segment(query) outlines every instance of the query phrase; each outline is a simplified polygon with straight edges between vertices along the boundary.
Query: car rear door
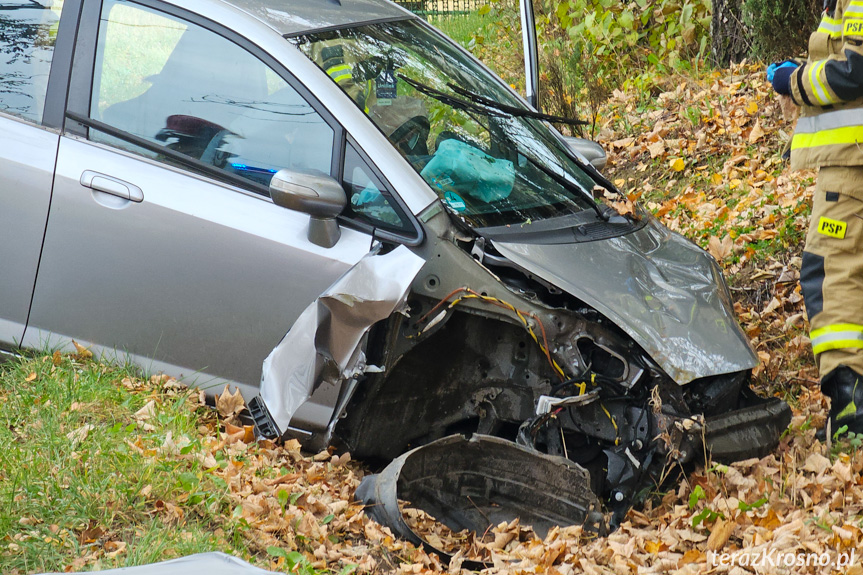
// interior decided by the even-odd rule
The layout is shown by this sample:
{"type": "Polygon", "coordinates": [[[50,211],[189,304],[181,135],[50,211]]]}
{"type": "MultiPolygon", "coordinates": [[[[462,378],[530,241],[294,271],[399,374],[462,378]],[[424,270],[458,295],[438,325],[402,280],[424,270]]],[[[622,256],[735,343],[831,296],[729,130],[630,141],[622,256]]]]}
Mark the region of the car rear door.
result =
{"type": "Polygon", "coordinates": [[[339,243],[327,250],[307,240],[309,216],[276,206],[267,195],[267,183],[277,169],[312,170],[338,176],[343,138],[341,128],[278,64],[235,33],[173,7],[150,1],[86,0],[76,53],[65,135],[60,138],[53,199],[25,345],[66,344],[73,337],[103,353],[113,350],[150,369],[194,378],[199,386],[214,380],[256,385],[264,359],[300,314],[323,290],[369,251],[370,234],[343,227],[339,243]]]}
{"type": "Polygon", "coordinates": [[[26,325],[47,218],[59,137],[57,128],[61,117],[79,2],[75,0],[0,0],[0,344],[13,345],[21,341],[26,325]]]}

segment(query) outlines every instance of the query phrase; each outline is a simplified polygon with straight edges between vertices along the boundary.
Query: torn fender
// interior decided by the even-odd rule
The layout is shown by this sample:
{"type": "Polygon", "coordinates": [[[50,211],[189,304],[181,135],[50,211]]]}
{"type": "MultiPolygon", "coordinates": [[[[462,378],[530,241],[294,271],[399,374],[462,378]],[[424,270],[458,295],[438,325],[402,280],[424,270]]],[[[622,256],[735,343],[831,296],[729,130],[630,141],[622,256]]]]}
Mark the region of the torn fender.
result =
{"type": "MultiPolygon", "coordinates": [[[[393,460],[381,473],[364,478],[355,495],[366,505],[366,513],[380,523],[389,527],[395,534],[438,554],[443,560],[449,560],[449,554],[425,541],[405,522],[398,504],[399,500],[406,501],[413,507],[421,509],[454,531],[470,529],[480,536],[497,524],[519,518],[522,524],[531,525],[541,538],[554,526],[582,525],[590,533],[606,535],[606,525],[598,499],[591,490],[589,472],[571,460],[538,452],[497,437],[475,434],[469,439],[460,435],[448,436],[410,451],[393,460]]],[[[466,561],[463,566],[470,568],[484,567],[466,561]]]]}
{"type": "Polygon", "coordinates": [[[261,384],[261,396],[279,435],[285,432],[297,411],[321,386],[333,386],[335,393],[329,394],[327,404],[316,410],[319,420],[314,427],[325,430],[330,422],[342,383],[353,379],[366,368],[362,342],[372,325],[388,317],[404,304],[410,286],[425,261],[402,245],[385,254],[370,253],[345,273],[303,312],[285,336],[264,361],[261,384]]]}

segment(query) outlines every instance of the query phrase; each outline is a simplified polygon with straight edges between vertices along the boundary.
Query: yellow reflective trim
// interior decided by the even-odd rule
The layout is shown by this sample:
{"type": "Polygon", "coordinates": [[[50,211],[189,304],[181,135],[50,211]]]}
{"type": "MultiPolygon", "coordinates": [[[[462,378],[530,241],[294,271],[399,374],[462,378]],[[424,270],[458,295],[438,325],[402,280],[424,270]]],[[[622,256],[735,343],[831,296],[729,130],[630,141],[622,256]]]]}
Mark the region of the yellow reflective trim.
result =
{"type": "Polygon", "coordinates": [[[350,73],[346,73],[341,75],[334,77],[331,76],[333,80],[337,83],[338,83],[344,80],[351,79],[352,79],[352,74],[350,73]]]}
{"type": "Polygon", "coordinates": [[[849,19],[845,20],[843,30],[843,36],[856,36],[863,35],[863,19],[859,18],[849,19]]]}
{"type": "Polygon", "coordinates": [[[348,70],[352,70],[350,66],[346,64],[341,64],[339,65],[333,66],[327,69],[328,74],[333,74],[331,73],[338,72],[348,70]]]}
{"type": "Polygon", "coordinates": [[[829,333],[850,332],[858,332],[863,334],[863,325],[846,323],[844,324],[833,324],[814,330],[810,332],[810,338],[814,339],[829,333]]]}
{"type": "Polygon", "coordinates": [[[847,228],[847,223],[842,221],[830,219],[825,217],[820,217],[817,230],[820,234],[839,239],[844,239],[847,228]]]}
{"type": "Polygon", "coordinates": [[[791,149],[793,150],[832,145],[846,145],[863,143],[863,126],[851,126],[828,130],[824,130],[814,133],[806,133],[796,134],[793,136],[791,149]]]}
{"type": "Polygon", "coordinates": [[[847,340],[835,340],[813,345],[813,353],[817,355],[825,351],[837,349],[856,348],[863,349],[863,341],[856,339],[849,339],[847,340]]]}
{"type": "Polygon", "coordinates": [[[835,29],[827,28],[823,26],[819,26],[816,32],[828,35],[832,38],[840,38],[842,34],[841,24],[835,29]]]}
{"type": "Polygon", "coordinates": [[[820,22],[817,32],[827,34],[833,37],[840,37],[842,29],[842,20],[828,17],[825,13],[820,22]]]}
{"type": "Polygon", "coordinates": [[[820,78],[820,73],[826,64],[826,60],[822,60],[810,69],[809,75],[810,77],[810,83],[813,88],[813,92],[820,104],[825,105],[830,104],[830,102],[826,88],[820,78]]]}

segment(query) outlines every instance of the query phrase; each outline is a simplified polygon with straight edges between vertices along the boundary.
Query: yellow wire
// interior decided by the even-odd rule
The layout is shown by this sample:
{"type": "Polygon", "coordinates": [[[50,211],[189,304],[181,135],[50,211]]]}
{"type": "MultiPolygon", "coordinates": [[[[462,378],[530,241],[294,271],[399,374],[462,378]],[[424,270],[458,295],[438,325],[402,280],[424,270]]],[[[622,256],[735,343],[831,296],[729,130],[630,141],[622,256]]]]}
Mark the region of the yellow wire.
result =
{"type": "Polygon", "coordinates": [[[553,366],[562,378],[566,379],[566,375],[562,368],[551,356],[550,352],[544,347],[526,319],[519,310],[510,303],[491,296],[485,296],[470,294],[459,297],[449,305],[450,309],[460,302],[465,299],[478,299],[482,301],[494,302],[502,305],[516,314],[518,318],[522,323],[534,341],[540,348],[545,355],[550,358],[553,366]]]}
{"type": "MultiPolygon", "coordinates": [[[[468,294],[454,300],[449,304],[448,309],[453,308],[464,299],[478,299],[482,301],[495,302],[504,306],[515,313],[535,342],[546,356],[550,358],[554,367],[561,376],[566,380],[566,374],[556,361],[552,358],[550,353],[541,343],[528,322],[524,317],[521,312],[510,303],[491,296],[487,296],[468,294]]],[[[615,419],[610,413],[604,405],[600,403],[602,409],[613,425],[616,434],[615,445],[619,445],[619,429],[615,419]]],[[[586,382],[582,382],[576,385],[579,390],[579,395],[583,395],[587,393],[586,386],[586,382]]],[[[591,383],[595,388],[596,382],[596,374],[591,372],[591,383]]]]}

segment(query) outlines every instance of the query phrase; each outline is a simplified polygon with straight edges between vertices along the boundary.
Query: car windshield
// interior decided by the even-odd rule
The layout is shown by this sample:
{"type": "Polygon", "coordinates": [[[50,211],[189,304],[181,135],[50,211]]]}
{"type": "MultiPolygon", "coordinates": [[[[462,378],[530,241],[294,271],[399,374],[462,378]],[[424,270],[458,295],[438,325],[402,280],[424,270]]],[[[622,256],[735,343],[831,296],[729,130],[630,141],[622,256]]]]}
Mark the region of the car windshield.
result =
{"type": "MultiPolygon", "coordinates": [[[[490,73],[435,32],[413,19],[308,34],[290,39],[338,84],[387,136],[448,207],[476,228],[515,225],[596,209],[591,195],[594,182],[565,151],[561,142],[540,119],[522,116],[531,111],[490,73]]],[[[352,198],[352,202],[371,201],[375,198],[352,198]]]]}

